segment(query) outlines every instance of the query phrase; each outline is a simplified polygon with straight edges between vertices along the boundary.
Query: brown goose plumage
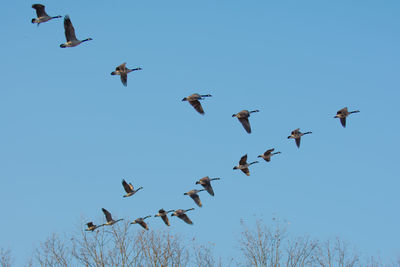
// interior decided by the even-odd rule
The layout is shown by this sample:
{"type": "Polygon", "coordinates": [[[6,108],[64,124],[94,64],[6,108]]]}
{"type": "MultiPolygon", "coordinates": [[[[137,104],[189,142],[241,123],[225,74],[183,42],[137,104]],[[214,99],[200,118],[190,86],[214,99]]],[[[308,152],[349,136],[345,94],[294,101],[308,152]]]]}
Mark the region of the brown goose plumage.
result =
{"type": "Polygon", "coordinates": [[[216,180],[220,180],[220,178],[210,178],[207,176],[200,179],[200,180],[195,183],[203,186],[208,193],[212,196],[214,196],[214,192],[212,187],[211,185],[211,181],[216,180]]]}

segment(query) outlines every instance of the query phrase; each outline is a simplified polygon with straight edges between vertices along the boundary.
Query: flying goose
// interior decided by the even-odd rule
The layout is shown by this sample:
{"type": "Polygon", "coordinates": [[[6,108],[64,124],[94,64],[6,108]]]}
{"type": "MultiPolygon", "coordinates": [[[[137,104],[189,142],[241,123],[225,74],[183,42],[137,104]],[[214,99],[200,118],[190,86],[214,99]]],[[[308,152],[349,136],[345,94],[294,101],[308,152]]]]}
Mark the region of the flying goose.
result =
{"type": "Polygon", "coordinates": [[[235,169],[239,169],[248,176],[250,176],[250,173],[248,167],[253,164],[258,163],[258,161],[250,162],[252,163],[247,163],[247,154],[243,155],[245,156],[242,156],[239,162],[239,165],[232,168],[235,170],[235,169]]]}
{"type": "Polygon", "coordinates": [[[264,153],[264,154],[258,156],[258,158],[263,158],[265,161],[270,162],[272,156],[278,154],[282,153],[281,152],[277,152],[271,153],[275,150],[274,149],[275,148],[270,149],[265,152],[264,153]]]}
{"type": "Polygon", "coordinates": [[[133,71],[141,70],[143,69],[139,67],[134,69],[130,69],[126,68],[126,62],[125,62],[115,68],[117,69],[110,74],[113,75],[120,75],[121,81],[124,86],[127,86],[127,74],[133,71]]]}
{"type": "Polygon", "coordinates": [[[199,100],[201,100],[205,97],[211,97],[211,95],[210,94],[204,95],[202,95],[195,93],[191,95],[182,99],[182,101],[187,101],[194,107],[197,112],[203,115],[204,115],[204,111],[199,100]]]}
{"type": "Polygon", "coordinates": [[[192,198],[199,207],[202,207],[202,204],[198,194],[196,193],[203,191],[205,191],[205,189],[198,190],[194,189],[189,191],[183,194],[186,195],[187,195],[192,198]]]}
{"type": "Polygon", "coordinates": [[[100,225],[98,226],[93,224],[93,222],[89,222],[85,225],[87,225],[87,229],[84,230],[86,231],[90,231],[92,232],[96,229],[104,225],[100,225]]]}
{"type": "Polygon", "coordinates": [[[295,139],[297,147],[299,148],[300,146],[301,137],[304,135],[313,133],[309,131],[310,132],[301,133],[299,128],[296,129],[292,131],[290,136],[286,137],[289,139],[291,138],[295,139]]]}
{"type": "Polygon", "coordinates": [[[74,28],[68,15],[67,14],[64,18],[64,24],[65,34],[67,42],[60,45],[61,48],[72,47],[74,47],[84,42],[92,40],[92,38],[88,38],[83,40],[78,40],[76,37],[74,28]]]}
{"type": "Polygon", "coordinates": [[[142,187],[137,188],[139,189],[134,190],[134,188],[132,184],[130,183],[128,184],[123,178],[122,183],[122,184],[127,194],[122,197],[129,197],[133,195],[140,190],[144,188],[142,187]]]}
{"type": "Polygon", "coordinates": [[[108,221],[104,224],[102,225],[112,225],[124,219],[113,220],[110,212],[103,208],[102,209],[102,210],[106,218],[106,221],[108,221]]]}
{"type": "Polygon", "coordinates": [[[174,210],[165,211],[164,209],[160,209],[158,213],[159,214],[157,214],[153,217],[161,217],[164,222],[167,226],[170,226],[169,220],[167,216],[167,215],[169,212],[173,212],[174,210]]]}
{"type": "Polygon", "coordinates": [[[240,121],[247,133],[251,134],[251,129],[249,121],[250,114],[255,112],[259,112],[259,110],[250,111],[246,110],[243,110],[236,114],[233,114],[232,117],[237,117],[239,121],[240,121]]]}
{"type": "Polygon", "coordinates": [[[185,213],[188,211],[193,210],[195,209],[193,208],[192,208],[185,210],[181,209],[175,210],[173,214],[171,214],[171,218],[172,216],[176,216],[184,221],[188,224],[193,224],[193,223],[185,213]]]}
{"type": "Polygon", "coordinates": [[[37,23],[37,26],[39,26],[39,24],[56,18],[60,18],[63,16],[58,16],[50,17],[45,11],[45,6],[41,4],[33,4],[32,7],[33,8],[36,10],[37,18],[32,18],[31,22],[33,23],[37,23]]]}
{"type": "Polygon", "coordinates": [[[150,216],[150,215],[143,218],[138,218],[129,224],[138,224],[144,228],[144,229],[149,230],[148,225],[143,221],[147,218],[152,217],[150,216]]]}
{"type": "Polygon", "coordinates": [[[203,186],[208,193],[212,196],[214,196],[214,192],[212,187],[211,185],[211,181],[216,180],[220,180],[220,178],[210,178],[207,176],[200,179],[200,180],[195,183],[203,186]]]}
{"type": "Polygon", "coordinates": [[[347,108],[347,107],[340,109],[334,117],[335,118],[340,118],[340,121],[343,127],[345,128],[346,126],[346,117],[353,113],[357,113],[361,111],[357,110],[349,112],[347,108]]]}

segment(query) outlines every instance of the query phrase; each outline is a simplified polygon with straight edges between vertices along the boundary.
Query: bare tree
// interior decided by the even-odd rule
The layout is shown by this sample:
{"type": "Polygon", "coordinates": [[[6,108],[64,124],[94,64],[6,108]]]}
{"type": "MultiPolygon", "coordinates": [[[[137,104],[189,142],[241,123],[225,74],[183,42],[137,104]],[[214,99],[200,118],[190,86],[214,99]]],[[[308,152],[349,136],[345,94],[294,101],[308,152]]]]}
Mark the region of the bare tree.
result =
{"type": "Polygon", "coordinates": [[[355,250],[349,251],[348,244],[342,241],[337,237],[334,241],[328,240],[318,246],[318,251],[316,255],[317,266],[326,267],[350,267],[361,266],[359,263],[359,258],[358,254],[355,250]]]}
{"type": "Polygon", "coordinates": [[[35,258],[38,264],[42,267],[68,267],[71,259],[71,252],[68,245],[65,240],[64,242],[58,235],[52,234],[46,241],[41,244],[39,248],[37,248],[35,254],[35,258]]]}
{"type": "Polygon", "coordinates": [[[318,244],[316,241],[312,241],[309,237],[301,237],[291,240],[286,243],[286,267],[298,267],[313,266],[314,262],[314,254],[317,248],[318,244]]]}
{"type": "Polygon", "coordinates": [[[262,224],[262,221],[258,220],[256,223],[256,229],[252,230],[248,229],[246,225],[242,221],[242,225],[244,229],[242,233],[241,239],[239,240],[240,248],[242,252],[245,259],[245,265],[249,266],[264,267],[270,266],[272,267],[276,267],[280,266],[281,259],[282,253],[281,245],[286,233],[286,227],[282,227],[279,223],[275,225],[275,229],[271,229],[262,224]]]}
{"type": "Polygon", "coordinates": [[[58,236],[53,235],[40,245],[35,254],[35,259],[38,264],[43,267],[75,266],[102,267],[110,266],[114,267],[147,266],[151,267],[170,266],[172,267],[185,266],[189,263],[189,251],[183,240],[178,236],[173,236],[166,232],[144,231],[146,230],[132,231],[129,227],[129,222],[109,227],[103,227],[93,232],[88,232],[81,230],[66,242],[62,241],[58,236]]]}
{"type": "Polygon", "coordinates": [[[10,249],[4,250],[6,249],[0,248],[0,263],[1,267],[11,267],[12,265],[13,260],[12,258],[10,249]]]}

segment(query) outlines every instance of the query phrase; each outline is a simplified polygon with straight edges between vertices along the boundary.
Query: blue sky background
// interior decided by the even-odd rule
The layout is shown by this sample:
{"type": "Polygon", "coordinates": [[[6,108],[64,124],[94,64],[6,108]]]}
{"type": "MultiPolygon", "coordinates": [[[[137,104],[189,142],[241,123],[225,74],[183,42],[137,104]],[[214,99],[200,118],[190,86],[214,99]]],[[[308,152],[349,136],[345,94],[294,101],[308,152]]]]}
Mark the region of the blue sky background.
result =
{"type": "MultiPolygon", "coordinates": [[[[200,241],[215,243],[216,253],[233,257],[241,228],[240,219],[251,224],[259,217],[267,222],[274,216],[290,221],[290,233],[323,239],[339,236],[355,245],[363,252],[394,260],[399,254],[399,185],[398,166],[399,98],[400,36],[399,1],[217,1],[122,1],[93,3],[72,1],[44,1],[48,13],[53,16],[69,14],[79,39],[91,37],[91,41],[74,48],[61,49],[59,45],[65,41],[62,18],[36,26],[29,22],[36,15],[29,1],[12,1],[3,4],[0,51],[2,77],[0,95],[0,178],[0,201],[3,214],[0,224],[0,247],[11,247],[19,263],[31,256],[34,247],[51,233],[73,232],[84,221],[104,222],[102,207],[110,210],[115,217],[134,218],[156,213],[159,208],[172,209],[195,207],[194,202],[182,193],[195,188],[195,181],[204,176],[221,177],[221,181],[214,182],[215,197],[200,193],[204,207],[189,213],[195,225],[190,226],[172,217],[171,231],[195,237],[200,241]],[[282,152],[269,163],[261,162],[251,167],[251,177],[231,169],[246,152],[251,161],[272,146],[282,152]],[[123,61],[131,68],[140,66],[144,70],[129,74],[127,88],[123,87],[119,79],[109,74],[123,61]],[[201,116],[182,98],[196,92],[214,95],[202,102],[206,115],[201,116]],[[233,115],[243,109],[260,109],[249,118],[254,132],[248,135],[233,115]],[[123,199],[122,178],[145,188],[132,198],[123,199]],[[303,138],[300,150],[286,137],[297,127],[314,133],[303,138]],[[334,116],[344,106],[362,111],[349,117],[346,130],[334,116]]],[[[150,219],[149,224],[152,229],[165,229],[162,220],[150,219]]]]}

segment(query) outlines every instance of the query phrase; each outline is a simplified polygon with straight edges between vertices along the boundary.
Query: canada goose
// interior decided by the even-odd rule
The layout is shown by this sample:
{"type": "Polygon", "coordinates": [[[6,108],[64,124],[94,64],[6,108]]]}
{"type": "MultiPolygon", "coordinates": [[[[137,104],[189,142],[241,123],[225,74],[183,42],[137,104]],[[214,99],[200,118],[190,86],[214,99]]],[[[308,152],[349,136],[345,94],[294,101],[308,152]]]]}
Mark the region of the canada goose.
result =
{"type": "Polygon", "coordinates": [[[193,223],[185,213],[186,212],[192,210],[194,210],[194,208],[192,208],[185,210],[181,209],[175,210],[173,214],[171,214],[171,218],[172,216],[176,216],[184,221],[188,224],[193,224],[193,223]]]}
{"type": "Polygon", "coordinates": [[[140,190],[144,188],[142,187],[137,188],[139,189],[134,190],[134,188],[132,184],[130,183],[128,184],[123,178],[122,183],[122,184],[127,194],[122,197],[129,197],[133,195],[140,190]]]}
{"type": "Polygon", "coordinates": [[[93,222],[89,222],[85,225],[87,225],[87,229],[84,230],[87,231],[92,231],[92,232],[96,229],[104,225],[100,225],[98,226],[93,224],[93,222]]]}
{"type": "Polygon", "coordinates": [[[37,18],[34,18],[30,21],[33,23],[37,23],[37,26],[39,26],[39,24],[56,18],[60,18],[63,16],[58,16],[50,17],[45,11],[45,6],[41,4],[33,4],[32,7],[33,8],[36,10],[37,18]]]}
{"type": "Polygon", "coordinates": [[[270,162],[272,156],[278,154],[282,153],[280,152],[271,153],[275,150],[274,149],[273,147],[272,149],[270,149],[265,152],[264,153],[264,154],[258,156],[258,158],[263,158],[265,161],[270,162]]]}
{"type": "Polygon", "coordinates": [[[102,225],[112,225],[124,219],[113,220],[110,212],[103,208],[102,209],[102,210],[106,218],[106,221],[108,221],[104,224],[102,225]]]}
{"type": "Polygon", "coordinates": [[[340,118],[340,121],[343,127],[345,128],[346,126],[346,117],[353,113],[357,113],[361,111],[357,110],[349,112],[346,106],[345,108],[344,108],[340,109],[342,110],[337,111],[337,114],[333,117],[336,118],[340,118]]]}
{"type": "Polygon", "coordinates": [[[194,189],[189,191],[183,194],[186,195],[187,195],[192,198],[199,207],[202,207],[202,204],[198,194],[196,193],[203,191],[205,191],[205,189],[198,190],[194,189]]]}
{"type": "Polygon", "coordinates": [[[169,212],[173,212],[174,210],[165,211],[164,209],[160,209],[158,213],[159,214],[157,214],[153,217],[161,217],[164,222],[167,226],[170,226],[169,220],[167,216],[167,215],[169,212]]]}
{"type": "Polygon", "coordinates": [[[143,218],[138,218],[129,224],[137,224],[141,225],[144,229],[149,230],[148,225],[143,221],[147,218],[152,217],[150,216],[150,215],[143,218]]]}
{"type": "Polygon", "coordinates": [[[124,86],[127,86],[127,74],[133,71],[141,70],[143,69],[139,67],[134,69],[130,69],[126,68],[126,62],[116,67],[116,70],[111,73],[111,75],[120,75],[121,81],[124,86]]]}
{"type": "Polygon", "coordinates": [[[67,14],[64,18],[64,23],[65,35],[67,42],[63,44],[60,45],[61,48],[72,47],[74,47],[84,42],[92,40],[92,38],[88,38],[83,40],[78,40],[76,37],[74,28],[68,15],[67,14]]]}
{"type": "Polygon", "coordinates": [[[187,101],[194,107],[197,112],[203,115],[204,115],[204,111],[199,100],[201,100],[205,97],[211,97],[211,95],[210,94],[204,95],[202,95],[195,93],[191,95],[182,99],[182,101],[187,101]]]}
{"type": "Polygon", "coordinates": [[[212,196],[214,196],[214,192],[212,187],[211,185],[211,181],[216,180],[220,180],[220,178],[210,178],[207,176],[200,179],[200,180],[195,183],[203,186],[208,193],[212,196]]]}
{"type": "Polygon", "coordinates": [[[247,163],[247,154],[243,156],[242,156],[239,162],[239,165],[232,168],[235,169],[233,170],[239,169],[248,176],[250,176],[250,173],[248,167],[253,164],[258,163],[258,161],[250,162],[252,163],[247,163]]]}
{"type": "Polygon", "coordinates": [[[240,121],[247,133],[251,134],[251,129],[250,124],[248,118],[249,118],[251,113],[258,112],[259,112],[259,110],[249,111],[247,110],[243,110],[236,114],[233,114],[232,117],[237,117],[239,121],[240,121]]]}
{"type": "Polygon", "coordinates": [[[289,139],[291,138],[295,139],[297,147],[299,148],[300,146],[301,137],[304,135],[313,133],[309,131],[310,132],[301,133],[299,128],[296,129],[292,131],[290,136],[286,137],[289,139]]]}

